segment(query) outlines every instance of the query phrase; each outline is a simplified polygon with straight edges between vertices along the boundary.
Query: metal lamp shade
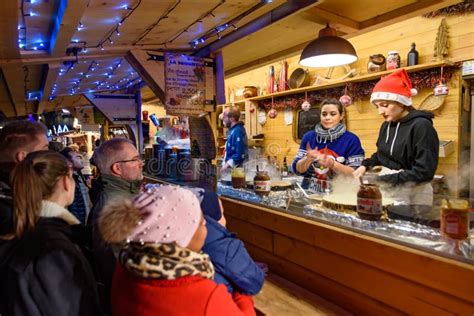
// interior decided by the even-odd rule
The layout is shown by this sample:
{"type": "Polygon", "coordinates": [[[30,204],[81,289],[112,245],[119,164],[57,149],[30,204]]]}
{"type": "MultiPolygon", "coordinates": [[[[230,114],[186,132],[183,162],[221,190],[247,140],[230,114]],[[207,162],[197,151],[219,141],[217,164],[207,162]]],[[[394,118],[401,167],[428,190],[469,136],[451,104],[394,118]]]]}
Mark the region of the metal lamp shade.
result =
{"type": "Polygon", "coordinates": [[[357,60],[358,58],[355,50],[351,43],[345,39],[337,36],[320,36],[305,47],[301,55],[299,63],[304,66],[311,67],[331,67],[349,64],[357,60]]]}

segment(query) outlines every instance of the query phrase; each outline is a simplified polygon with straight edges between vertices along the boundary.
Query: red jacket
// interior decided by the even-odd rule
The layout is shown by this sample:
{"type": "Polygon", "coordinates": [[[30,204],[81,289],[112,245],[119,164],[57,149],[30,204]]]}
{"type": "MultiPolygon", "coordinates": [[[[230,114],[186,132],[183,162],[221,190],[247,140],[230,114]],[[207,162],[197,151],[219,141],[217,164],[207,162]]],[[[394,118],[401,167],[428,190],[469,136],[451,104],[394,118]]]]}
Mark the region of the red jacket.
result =
{"type": "Polygon", "coordinates": [[[124,269],[121,265],[117,264],[114,274],[112,288],[112,310],[114,316],[128,315],[146,316],[150,315],[183,316],[211,316],[256,315],[253,306],[252,296],[243,295],[236,292],[232,298],[225,287],[200,276],[188,276],[173,280],[154,280],[141,278],[133,275],[124,269]]]}

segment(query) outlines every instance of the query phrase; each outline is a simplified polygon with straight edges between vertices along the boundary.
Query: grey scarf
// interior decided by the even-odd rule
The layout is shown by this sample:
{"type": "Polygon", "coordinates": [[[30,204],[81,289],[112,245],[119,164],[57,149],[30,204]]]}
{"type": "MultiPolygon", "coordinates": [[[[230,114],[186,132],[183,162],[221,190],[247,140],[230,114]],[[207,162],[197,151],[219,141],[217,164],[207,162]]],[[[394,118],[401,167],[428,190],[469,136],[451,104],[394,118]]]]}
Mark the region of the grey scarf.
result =
{"type": "Polygon", "coordinates": [[[346,132],[346,128],[344,124],[343,123],[339,123],[334,127],[328,130],[329,129],[324,129],[321,124],[322,123],[318,123],[315,127],[316,137],[317,142],[321,143],[332,142],[336,140],[346,132]]]}

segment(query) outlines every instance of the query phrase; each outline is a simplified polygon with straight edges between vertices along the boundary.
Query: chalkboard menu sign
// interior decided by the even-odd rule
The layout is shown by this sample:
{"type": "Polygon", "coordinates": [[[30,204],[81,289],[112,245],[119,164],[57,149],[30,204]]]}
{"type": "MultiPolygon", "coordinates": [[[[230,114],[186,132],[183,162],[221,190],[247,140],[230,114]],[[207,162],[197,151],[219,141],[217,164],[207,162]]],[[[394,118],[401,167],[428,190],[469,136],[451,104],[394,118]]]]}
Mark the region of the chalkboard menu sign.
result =
{"type": "Polygon", "coordinates": [[[315,125],[320,122],[320,107],[312,107],[307,111],[300,109],[295,111],[293,118],[293,139],[299,144],[305,133],[309,131],[314,129],[315,125]]]}

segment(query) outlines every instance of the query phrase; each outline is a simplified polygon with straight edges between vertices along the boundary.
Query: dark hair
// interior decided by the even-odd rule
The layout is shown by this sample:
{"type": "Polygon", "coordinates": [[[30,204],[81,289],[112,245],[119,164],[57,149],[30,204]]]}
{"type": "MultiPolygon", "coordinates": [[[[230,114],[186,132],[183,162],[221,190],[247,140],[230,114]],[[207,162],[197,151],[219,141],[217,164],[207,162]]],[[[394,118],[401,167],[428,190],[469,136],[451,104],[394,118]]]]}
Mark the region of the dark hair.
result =
{"type": "Polygon", "coordinates": [[[60,152],[64,149],[64,145],[61,142],[57,141],[50,141],[48,145],[48,149],[52,151],[59,152],[60,152]]]}
{"type": "Polygon", "coordinates": [[[66,159],[58,153],[49,150],[30,153],[22,162],[17,165],[12,174],[13,204],[14,209],[13,213],[14,223],[10,237],[20,238],[27,231],[33,230],[40,216],[42,200],[49,198],[53,194],[56,183],[61,176],[69,176],[70,167],[66,159]]]}
{"type": "Polygon", "coordinates": [[[340,115],[342,115],[345,113],[345,109],[341,102],[338,100],[334,98],[329,98],[323,100],[320,105],[321,111],[323,107],[323,106],[329,104],[336,105],[337,108],[340,115]]]}
{"type": "Polygon", "coordinates": [[[66,158],[67,160],[72,162],[72,158],[71,153],[75,153],[75,152],[72,148],[68,147],[65,147],[64,149],[60,151],[60,154],[66,158]]]}
{"type": "Polygon", "coordinates": [[[233,118],[235,121],[239,121],[241,113],[240,110],[240,108],[236,106],[232,106],[227,109],[226,108],[227,114],[227,115],[229,118],[233,118]]]}
{"type": "Polygon", "coordinates": [[[47,135],[47,130],[43,123],[27,121],[14,121],[4,126],[0,131],[0,155],[4,157],[7,156],[11,160],[18,151],[22,149],[26,149],[26,151],[30,151],[30,148],[36,143],[38,135],[47,135]]]}

